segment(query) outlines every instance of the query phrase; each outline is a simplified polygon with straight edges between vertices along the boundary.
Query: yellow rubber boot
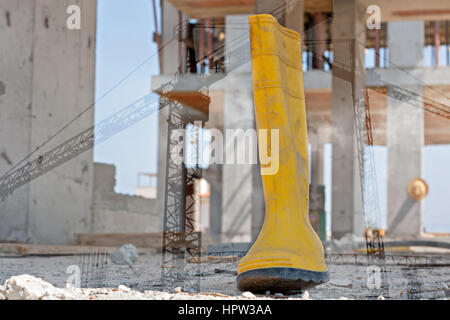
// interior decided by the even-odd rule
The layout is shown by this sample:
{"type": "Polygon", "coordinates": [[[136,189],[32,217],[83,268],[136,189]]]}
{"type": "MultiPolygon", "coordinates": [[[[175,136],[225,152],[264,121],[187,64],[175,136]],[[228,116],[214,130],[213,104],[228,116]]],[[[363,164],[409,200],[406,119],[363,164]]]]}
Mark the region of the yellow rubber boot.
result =
{"type": "Polygon", "coordinates": [[[302,72],[300,37],[298,33],[279,25],[275,18],[266,14],[249,16],[254,98],[257,130],[267,129],[268,143],[264,143],[258,138],[266,209],[263,227],[257,239],[247,254],[241,260],[238,266],[237,286],[240,290],[261,291],[269,290],[276,291],[302,290],[328,281],[328,273],[322,243],[310,224],[308,211],[309,199],[309,163],[306,116],[302,72]],[[273,143],[279,143],[278,157],[272,153],[272,163],[264,164],[265,160],[262,156],[266,149],[271,150],[273,143]],[[279,139],[273,141],[270,134],[271,129],[279,129],[279,139]],[[278,170],[272,173],[267,167],[277,167],[273,162],[279,160],[278,170]]]}

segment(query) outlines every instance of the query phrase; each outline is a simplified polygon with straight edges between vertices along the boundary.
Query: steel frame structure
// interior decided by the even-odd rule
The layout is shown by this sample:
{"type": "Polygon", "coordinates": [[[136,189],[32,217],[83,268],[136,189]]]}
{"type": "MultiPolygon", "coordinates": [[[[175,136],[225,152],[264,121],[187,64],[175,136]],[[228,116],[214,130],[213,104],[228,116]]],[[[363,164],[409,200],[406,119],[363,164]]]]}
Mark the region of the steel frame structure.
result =
{"type": "MultiPolygon", "coordinates": [[[[161,270],[161,283],[166,287],[181,287],[185,290],[200,291],[200,276],[199,272],[200,264],[196,264],[197,270],[196,274],[191,274],[187,268],[186,261],[191,258],[201,259],[201,232],[196,231],[194,217],[196,197],[195,192],[195,179],[201,178],[201,170],[198,166],[198,162],[192,167],[187,166],[185,160],[186,156],[184,146],[186,141],[185,136],[178,133],[185,132],[188,124],[192,124],[198,120],[189,110],[179,103],[173,101],[169,106],[167,148],[165,201],[163,221],[162,253],[161,270]],[[197,279],[189,288],[186,288],[188,275],[197,279]],[[184,147],[179,149],[181,143],[184,147]]],[[[198,148],[198,138],[194,146],[198,148]]]]}

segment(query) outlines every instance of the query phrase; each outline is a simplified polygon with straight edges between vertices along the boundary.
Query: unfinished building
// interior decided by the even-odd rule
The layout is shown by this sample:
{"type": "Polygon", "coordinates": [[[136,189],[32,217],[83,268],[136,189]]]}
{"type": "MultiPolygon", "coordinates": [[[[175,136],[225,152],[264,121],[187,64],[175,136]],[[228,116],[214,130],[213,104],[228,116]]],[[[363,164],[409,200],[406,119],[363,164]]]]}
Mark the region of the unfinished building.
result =
{"type": "MultiPolygon", "coordinates": [[[[450,144],[450,109],[447,105],[450,88],[450,5],[441,0],[378,0],[375,6],[370,0],[253,0],[231,1],[201,0],[160,0],[161,31],[152,36],[158,46],[160,73],[152,78],[150,92],[102,121],[94,123],[97,1],[75,0],[83,17],[83,27],[77,30],[67,28],[67,4],[51,0],[4,0],[0,5],[0,42],[9,44],[0,48],[0,240],[5,243],[114,246],[132,242],[142,250],[162,252],[162,274],[173,267],[181,256],[184,263],[201,263],[203,253],[216,254],[245,253],[259,235],[267,214],[261,174],[261,143],[257,136],[249,25],[249,15],[270,14],[279,25],[300,33],[302,77],[306,110],[309,154],[309,192],[305,192],[310,222],[328,253],[336,249],[353,250],[356,265],[358,250],[366,249],[368,258],[385,259],[385,247],[409,251],[411,246],[432,246],[449,250],[449,233],[437,235],[425,231],[423,224],[423,200],[433,188],[424,178],[424,146],[450,144]],[[136,184],[135,196],[115,193],[116,171],[114,165],[94,163],[92,147],[154,113],[158,115],[158,145],[151,146],[158,155],[157,172],[139,174],[139,178],[151,179],[151,185],[136,184]],[[386,148],[386,206],[380,201],[374,147],[386,148]],[[187,150],[182,155],[176,147],[181,142],[195,150],[194,162],[187,165],[187,150]],[[331,160],[326,167],[325,146],[331,147],[331,160]],[[183,139],[173,134],[184,129],[183,139]],[[380,212],[386,212],[386,222],[381,219],[380,212]],[[151,100],[155,93],[159,95],[157,103],[151,100]]],[[[159,16],[153,1],[155,18],[159,16]]]]}

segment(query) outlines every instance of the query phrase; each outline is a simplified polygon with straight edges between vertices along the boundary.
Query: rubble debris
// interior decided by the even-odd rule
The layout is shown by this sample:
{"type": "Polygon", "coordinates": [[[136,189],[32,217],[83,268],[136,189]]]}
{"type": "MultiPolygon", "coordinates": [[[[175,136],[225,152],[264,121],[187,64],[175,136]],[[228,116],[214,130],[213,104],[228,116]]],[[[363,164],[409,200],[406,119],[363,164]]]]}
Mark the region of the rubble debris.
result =
{"type": "Polygon", "coordinates": [[[177,293],[182,293],[182,288],[180,287],[176,287],[175,289],[174,287],[174,292],[177,293]]]}
{"type": "Polygon", "coordinates": [[[57,288],[41,279],[27,274],[15,276],[5,281],[5,283],[0,290],[0,295],[3,295],[6,299],[13,300],[69,300],[81,298],[74,290],[70,291],[66,289],[57,288]]]}
{"type": "Polygon", "coordinates": [[[309,298],[309,292],[306,290],[305,290],[302,295],[301,298],[303,300],[308,300],[309,298]]]}
{"type": "Polygon", "coordinates": [[[131,292],[131,289],[124,285],[119,285],[118,287],[119,291],[130,292],[131,292]]]}
{"type": "Polygon", "coordinates": [[[253,299],[257,297],[252,293],[248,291],[244,292],[241,295],[241,297],[249,299],[253,299]]]}
{"type": "Polygon", "coordinates": [[[181,299],[185,300],[212,299],[256,299],[256,296],[249,292],[245,292],[239,296],[230,296],[218,293],[209,293],[191,294],[182,292],[171,294],[171,293],[156,291],[143,291],[145,292],[134,291],[123,285],[119,285],[118,288],[58,288],[47,282],[39,278],[26,274],[12,277],[5,281],[4,285],[0,287],[0,300],[96,300],[117,300],[130,299],[153,300],[177,300],[181,299]]]}
{"type": "Polygon", "coordinates": [[[137,261],[138,257],[138,255],[137,250],[135,246],[131,244],[126,244],[114,251],[110,254],[110,257],[113,263],[121,265],[132,265],[137,261]]]}

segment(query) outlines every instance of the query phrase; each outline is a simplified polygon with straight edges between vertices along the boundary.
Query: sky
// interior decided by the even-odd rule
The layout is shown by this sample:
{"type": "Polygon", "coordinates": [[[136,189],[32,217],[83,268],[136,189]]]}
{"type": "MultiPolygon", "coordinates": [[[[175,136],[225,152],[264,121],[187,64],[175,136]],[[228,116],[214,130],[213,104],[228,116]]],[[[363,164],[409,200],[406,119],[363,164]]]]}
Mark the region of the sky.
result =
{"type": "MultiPolygon", "coordinates": [[[[157,47],[152,38],[154,28],[152,0],[133,0],[131,6],[129,1],[117,0],[98,0],[98,7],[97,46],[96,61],[96,101],[100,98],[146,59],[150,60],[141,67],[101,100],[96,103],[95,114],[95,121],[99,122],[151,91],[151,76],[159,73],[157,47]]],[[[94,158],[95,162],[114,164],[116,168],[116,175],[117,183],[115,192],[133,195],[136,184],[138,172],[155,173],[157,168],[157,114],[147,118],[98,145],[94,149],[94,158]]]]}
{"type": "MultiPolygon", "coordinates": [[[[118,0],[98,0],[98,11],[96,77],[96,99],[95,118],[98,122],[150,92],[152,75],[159,74],[156,44],[151,40],[154,29],[152,0],[133,0],[133,6],[128,1],[118,0]],[[122,82],[120,81],[146,59],[150,60],[122,82]],[[103,95],[119,82],[122,83],[103,98],[103,95]]],[[[157,173],[157,160],[158,130],[157,115],[155,114],[125,130],[94,148],[94,161],[116,165],[116,193],[134,194],[138,172],[157,173]]],[[[448,165],[450,161],[450,145],[443,146],[425,146],[424,151],[424,178],[430,186],[429,194],[424,201],[423,222],[427,232],[450,232],[450,171],[448,165]]],[[[386,188],[387,184],[387,147],[375,147],[374,149],[381,214],[385,225],[387,200],[386,188]]],[[[331,199],[331,144],[326,144],[324,152],[324,177],[326,189],[326,210],[328,214],[327,220],[330,221],[331,199]]],[[[425,65],[432,65],[432,56],[430,48],[425,48],[425,65]]],[[[446,61],[445,47],[440,49],[441,61],[446,61]]]]}

